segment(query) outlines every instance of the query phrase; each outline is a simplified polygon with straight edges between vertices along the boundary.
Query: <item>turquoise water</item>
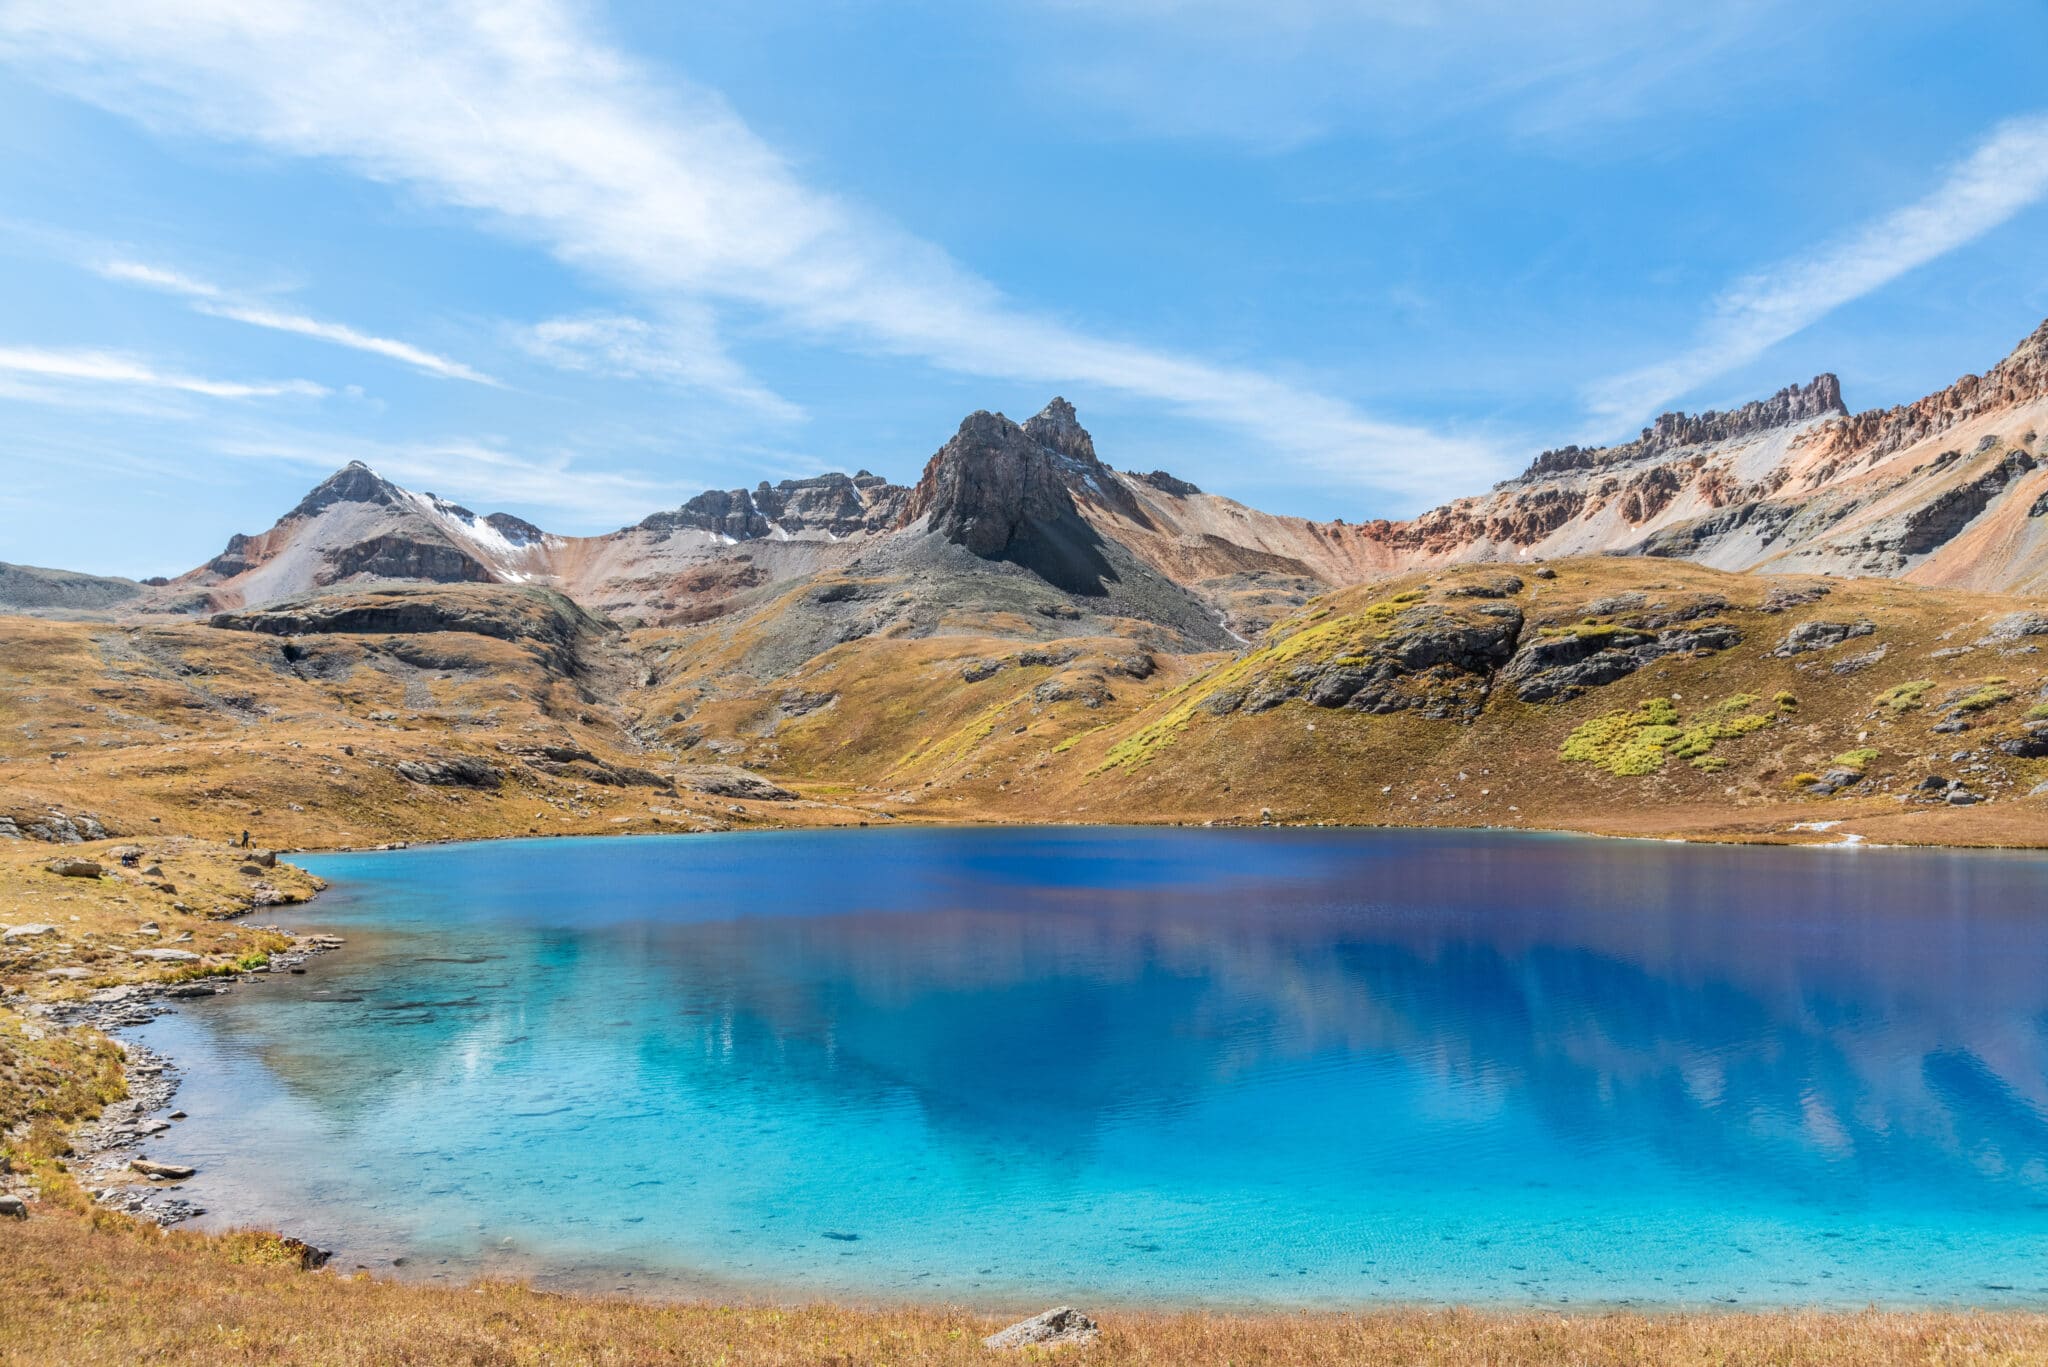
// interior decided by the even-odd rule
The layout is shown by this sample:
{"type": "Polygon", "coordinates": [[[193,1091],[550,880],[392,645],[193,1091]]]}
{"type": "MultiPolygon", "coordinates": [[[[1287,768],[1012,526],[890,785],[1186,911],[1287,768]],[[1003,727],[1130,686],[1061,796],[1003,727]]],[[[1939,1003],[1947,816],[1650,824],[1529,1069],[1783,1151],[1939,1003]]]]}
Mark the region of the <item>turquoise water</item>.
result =
{"type": "Polygon", "coordinates": [[[1365,1303],[2048,1303],[2048,860],[2030,856],[1874,850],[1731,849],[1489,833],[1045,829],[809,833],[497,843],[306,859],[334,888],[289,924],[348,936],[344,951],[154,1023],[144,1037],[185,1064],[184,1121],[151,1154],[202,1166],[193,1191],[218,1223],[270,1222],[342,1251],[338,1262],[452,1275],[500,1267],[566,1283],[971,1302],[1365,1303]]]}

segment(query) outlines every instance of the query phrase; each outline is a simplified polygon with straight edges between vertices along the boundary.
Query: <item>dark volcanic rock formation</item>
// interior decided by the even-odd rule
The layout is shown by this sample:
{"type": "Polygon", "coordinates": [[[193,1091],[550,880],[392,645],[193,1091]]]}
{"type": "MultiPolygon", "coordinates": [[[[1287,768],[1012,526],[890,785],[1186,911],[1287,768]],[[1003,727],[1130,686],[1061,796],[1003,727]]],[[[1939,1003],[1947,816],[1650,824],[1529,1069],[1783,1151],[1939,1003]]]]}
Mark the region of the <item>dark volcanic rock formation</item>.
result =
{"type": "Polygon", "coordinates": [[[1064,399],[1056,399],[1022,427],[999,414],[981,411],[968,416],[954,437],[931,458],[903,513],[906,526],[923,520],[926,529],[986,560],[1003,559],[1025,567],[1070,594],[1101,595],[1113,574],[1100,535],[1081,517],[1069,488],[1084,480],[1099,493],[1112,488],[1129,497],[1096,460],[1092,441],[1064,399]]]}

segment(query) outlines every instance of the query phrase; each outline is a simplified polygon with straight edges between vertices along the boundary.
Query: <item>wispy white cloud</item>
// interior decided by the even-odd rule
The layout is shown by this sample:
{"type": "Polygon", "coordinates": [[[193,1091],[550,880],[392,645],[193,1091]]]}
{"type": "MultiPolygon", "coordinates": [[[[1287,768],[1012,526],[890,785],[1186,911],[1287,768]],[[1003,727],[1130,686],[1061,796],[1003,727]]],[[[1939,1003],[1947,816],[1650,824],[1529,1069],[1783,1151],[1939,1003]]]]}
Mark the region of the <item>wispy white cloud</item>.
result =
{"type": "Polygon", "coordinates": [[[344,162],[362,174],[468,211],[647,302],[656,314],[689,302],[745,310],[790,333],[970,374],[1077,390],[1113,390],[1240,430],[1255,454],[1418,502],[1501,473],[1505,462],[1493,445],[1374,417],[1343,400],[1267,373],[1107,336],[1021,306],[937,247],[808,185],[714,93],[634,64],[555,0],[462,0],[444,7],[375,5],[334,0],[203,0],[167,7],[136,0],[17,0],[0,10],[0,58],[150,124],[344,162]]]}
{"type": "Polygon", "coordinates": [[[250,382],[217,380],[164,370],[143,359],[111,351],[28,347],[0,347],[0,372],[45,380],[164,390],[215,398],[240,399],[286,396],[319,397],[331,392],[324,386],[304,380],[250,382]]]}
{"type": "Polygon", "coordinates": [[[181,295],[199,312],[258,327],[302,336],[390,359],[433,375],[495,386],[498,382],[466,364],[395,339],[368,334],[350,326],[276,309],[238,296],[214,284],[174,270],[142,262],[118,259],[99,264],[95,269],[105,278],[181,295]]]}
{"type": "Polygon", "coordinates": [[[1745,365],[1837,309],[1984,235],[2048,196],[2048,115],[2034,115],[2001,124],[1925,197],[1867,224],[1839,242],[1736,283],[1716,300],[1695,346],[1677,356],[1604,380],[1587,391],[1588,408],[1606,418],[1639,418],[1721,375],[1745,365]]]}
{"type": "Polygon", "coordinates": [[[590,314],[550,319],[515,330],[514,341],[530,355],[562,370],[629,380],[649,380],[684,388],[712,391],[766,416],[787,422],[803,417],[801,409],[758,383],[721,345],[710,309],[676,310],[679,315],[660,325],[627,315],[590,314]]]}

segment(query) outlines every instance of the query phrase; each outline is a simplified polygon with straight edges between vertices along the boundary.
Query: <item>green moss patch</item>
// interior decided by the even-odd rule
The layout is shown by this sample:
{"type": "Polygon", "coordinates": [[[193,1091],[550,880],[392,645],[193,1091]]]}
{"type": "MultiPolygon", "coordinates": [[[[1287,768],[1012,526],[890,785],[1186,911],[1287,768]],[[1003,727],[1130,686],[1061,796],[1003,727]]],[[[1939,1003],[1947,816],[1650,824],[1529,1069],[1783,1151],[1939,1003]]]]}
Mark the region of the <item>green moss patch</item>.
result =
{"type": "Polygon", "coordinates": [[[1560,748],[1560,760],[1589,764],[1621,777],[1644,776],[1660,771],[1670,757],[1682,759],[1701,771],[1716,772],[1728,766],[1726,759],[1711,753],[1718,742],[1743,735],[1772,724],[1771,715],[1745,711],[1756,699],[1738,695],[1701,709],[1693,718],[1682,717],[1675,703],[1665,698],[1646,699],[1633,711],[1612,713],[1590,720],[1574,730],[1560,748]]]}

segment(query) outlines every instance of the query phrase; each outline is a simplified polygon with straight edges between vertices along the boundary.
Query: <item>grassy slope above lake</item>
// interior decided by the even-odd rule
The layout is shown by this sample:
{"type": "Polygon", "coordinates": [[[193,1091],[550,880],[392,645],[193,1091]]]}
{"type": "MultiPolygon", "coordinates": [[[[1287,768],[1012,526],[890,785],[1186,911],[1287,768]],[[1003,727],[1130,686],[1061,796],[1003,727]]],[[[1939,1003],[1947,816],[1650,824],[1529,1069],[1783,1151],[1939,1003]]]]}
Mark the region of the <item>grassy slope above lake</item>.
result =
{"type": "Polygon", "coordinates": [[[421,839],[899,820],[1321,822],[1518,826],[1730,839],[1840,839],[2003,845],[2047,844],[2048,684],[2048,618],[2038,601],[1877,581],[1756,577],[1668,561],[1589,559],[1535,569],[1480,566],[1393,579],[1316,598],[1237,653],[1172,654],[1138,623],[1113,634],[1035,641],[1000,619],[966,618],[939,635],[866,635],[763,667],[788,605],[694,629],[621,631],[542,591],[452,585],[335,594],[318,613],[249,614],[243,630],[186,623],[107,625],[0,618],[0,814],[23,830],[85,814],[111,835],[159,829],[309,848],[421,839]]]}

